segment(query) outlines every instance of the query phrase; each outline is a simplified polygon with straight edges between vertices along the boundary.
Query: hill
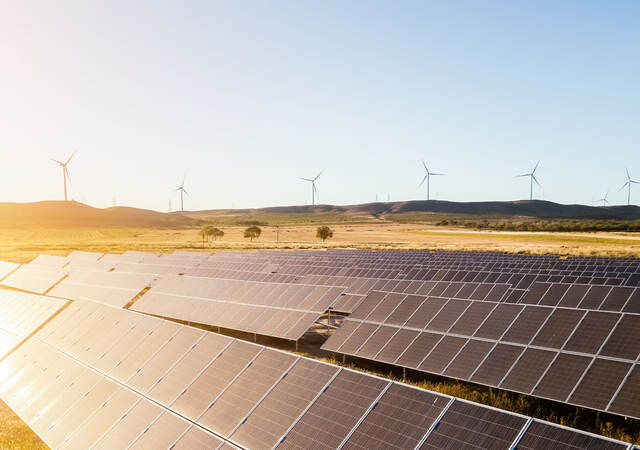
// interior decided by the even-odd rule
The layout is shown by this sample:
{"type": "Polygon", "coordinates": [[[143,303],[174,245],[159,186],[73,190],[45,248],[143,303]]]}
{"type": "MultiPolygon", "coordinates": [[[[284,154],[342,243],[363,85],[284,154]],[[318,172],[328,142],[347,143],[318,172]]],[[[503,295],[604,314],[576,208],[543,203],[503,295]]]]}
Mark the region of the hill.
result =
{"type": "Polygon", "coordinates": [[[635,220],[640,219],[640,206],[613,206],[604,208],[581,205],[564,205],[546,201],[482,202],[452,202],[431,200],[431,201],[382,202],[343,206],[330,205],[271,207],[252,209],[190,211],[167,213],[128,207],[95,208],[75,201],[48,201],[32,203],[0,203],[0,228],[66,228],[89,227],[158,228],[186,228],[200,225],[205,222],[213,222],[231,225],[242,225],[257,222],[268,224],[287,223],[317,223],[364,222],[385,220],[411,222],[431,221],[449,217],[465,218],[542,219],[635,220]]]}
{"type": "Polygon", "coordinates": [[[126,207],[115,207],[103,209],[96,208],[73,201],[45,201],[32,203],[0,203],[0,228],[73,228],[82,227],[103,228],[128,227],[157,228],[178,228],[191,226],[195,224],[195,220],[177,213],[164,213],[148,210],[126,207]]]}
{"type": "Polygon", "coordinates": [[[344,206],[336,206],[332,205],[271,207],[252,209],[220,210],[208,210],[188,212],[183,213],[192,218],[208,220],[225,217],[236,216],[285,215],[342,215],[378,218],[383,218],[398,214],[418,213],[438,215],[459,215],[473,217],[483,217],[554,219],[631,220],[640,219],[640,206],[610,206],[605,208],[582,205],[565,205],[552,202],[539,200],[506,202],[502,201],[488,202],[455,202],[431,200],[426,201],[381,202],[344,206]]]}

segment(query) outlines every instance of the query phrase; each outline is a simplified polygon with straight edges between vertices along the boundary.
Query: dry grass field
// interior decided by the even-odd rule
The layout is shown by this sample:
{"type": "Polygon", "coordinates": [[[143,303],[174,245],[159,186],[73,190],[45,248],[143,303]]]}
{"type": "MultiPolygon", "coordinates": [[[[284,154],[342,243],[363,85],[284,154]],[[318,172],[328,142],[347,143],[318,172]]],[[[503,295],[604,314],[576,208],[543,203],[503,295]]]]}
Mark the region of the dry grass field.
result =
{"type": "MultiPolygon", "coordinates": [[[[288,249],[335,248],[344,247],[368,249],[482,250],[521,253],[595,256],[640,257],[640,236],[632,233],[565,233],[477,231],[424,224],[404,224],[381,221],[375,222],[331,225],[335,237],[324,244],[315,237],[316,225],[283,225],[279,227],[265,226],[259,239],[252,242],[242,237],[244,226],[221,227],[226,235],[217,241],[203,244],[196,228],[174,229],[98,228],[23,230],[0,230],[0,260],[26,263],[40,254],[66,255],[73,250],[80,250],[119,253],[128,250],[139,250],[159,253],[183,250],[214,252],[218,250],[231,250],[244,251],[270,248],[288,249]]],[[[39,449],[47,447],[4,403],[0,402],[0,449],[39,449]]],[[[522,409],[491,393],[478,394],[456,386],[429,384],[424,387],[513,410],[522,409]]],[[[638,441],[640,437],[627,434],[620,429],[607,429],[605,424],[603,429],[593,431],[625,440],[638,441]]],[[[564,418],[546,418],[562,423],[564,418]]]]}
{"type": "Polygon", "coordinates": [[[128,250],[140,250],[160,253],[181,250],[203,251],[230,250],[242,251],[269,248],[285,249],[346,247],[376,249],[401,249],[422,248],[438,250],[481,250],[523,253],[598,256],[640,256],[640,236],[632,233],[614,233],[610,232],[584,233],[474,231],[457,228],[449,228],[420,224],[397,224],[382,222],[365,224],[333,225],[334,237],[323,244],[315,235],[316,225],[298,225],[274,227],[262,227],[263,232],[260,238],[251,242],[241,236],[245,227],[231,226],[222,228],[226,235],[220,240],[203,245],[197,228],[179,229],[108,229],[90,228],[51,230],[0,230],[0,259],[18,262],[27,262],[42,253],[65,255],[74,250],[83,250],[118,253],[128,250]]]}

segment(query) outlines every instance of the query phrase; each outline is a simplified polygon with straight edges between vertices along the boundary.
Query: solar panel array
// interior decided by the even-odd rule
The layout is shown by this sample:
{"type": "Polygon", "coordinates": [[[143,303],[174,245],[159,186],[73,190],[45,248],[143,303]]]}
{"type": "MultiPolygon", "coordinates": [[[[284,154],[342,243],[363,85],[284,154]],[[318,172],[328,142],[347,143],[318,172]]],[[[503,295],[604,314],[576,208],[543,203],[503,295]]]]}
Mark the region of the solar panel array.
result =
{"type": "Polygon", "coordinates": [[[133,310],[150,314],[264,335],[272,336],[290,340],[298,340],[342,293],[343,288],[334,287],[219,279],[182,276],[165,276],[132,306],[133,310]]]}
{"type": "MultiPolygon", "coordinates": [[[[322,348],[328,350],[473,382],[632,417],[640,418],[640,367],[637,360],[640,355],[640,314],[588,310],[575,307],[555,306],[557,299],[549,304],[509,304],[484,300],[469,300],[374,291],[368,295],[322,348]]],[[[609,291],[598,290],[599,304],[610,295],[609,291]]],[[[541,289],[529,299],[545,298],[546,293],[541,289]]]]}
{"type": "Polygon", "coordinates": [[[0,363],[0,397],[53,448],[283,448],[489,448],[574,449],[629,449],[628,444],[513,414],[239,340],[93,302],[75,301],[0,363]]]}

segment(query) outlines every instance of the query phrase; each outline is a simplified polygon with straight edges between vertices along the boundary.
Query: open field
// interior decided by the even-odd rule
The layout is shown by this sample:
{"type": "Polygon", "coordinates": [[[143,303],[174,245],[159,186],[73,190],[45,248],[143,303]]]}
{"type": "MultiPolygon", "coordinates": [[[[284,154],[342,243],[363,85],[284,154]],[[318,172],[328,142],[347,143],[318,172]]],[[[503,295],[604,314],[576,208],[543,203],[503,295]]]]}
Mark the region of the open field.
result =
{"type": "Polygon", "coordinates": [[[168,229],[124,228],[91,228],[48,230],[0,230],[0,259],[17,262],[27,262],[42,253],[65,255],[74,250],[85,250],[117,253],[129,250],[140,250],[154,252],[170,252],[176,250],[188,250],[212,252],[218,250],[249,250],[269,248],[285,249],[343,247],[378,249],[401,249],[422,248],[438,250],[481,250],[539,254],[640,257],[640,235],[633,233],[612,232],[576,233],[477,231],[420,224],[397,224],[382,222],[376,223],[341,225],[332,225],[335,237],[324,244],[315,237],[316,226],[302,225],[296,226],[262,227],[263,232],[259,239],[252,242],[242,237],[243,227],[221,227],[226,235],[220,240],[203,245],[197,228],[168,229]]]}

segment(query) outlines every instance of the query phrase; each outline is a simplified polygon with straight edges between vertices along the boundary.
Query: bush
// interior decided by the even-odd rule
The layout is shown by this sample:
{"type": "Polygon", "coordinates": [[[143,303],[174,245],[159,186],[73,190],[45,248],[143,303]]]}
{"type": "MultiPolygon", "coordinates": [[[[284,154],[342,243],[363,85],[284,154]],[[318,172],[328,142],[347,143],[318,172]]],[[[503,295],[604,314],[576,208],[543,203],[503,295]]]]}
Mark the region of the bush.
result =
{"type": "Polygon", "coordinates": [[[317,228],[317,230],[316,237],[321,239],[325,243],[326,239],[334,237],[333,236],[333,230],[332,230],[327,226],[322,226],[317,228]]]}
{"type": "Polygon", "coordinates": [[[261,234],[262,230],[257,226],[252,226],[245,229],[244,233],[244,237],[250,239],[251,242],[254,238],[258,239],[261,234]]]}

